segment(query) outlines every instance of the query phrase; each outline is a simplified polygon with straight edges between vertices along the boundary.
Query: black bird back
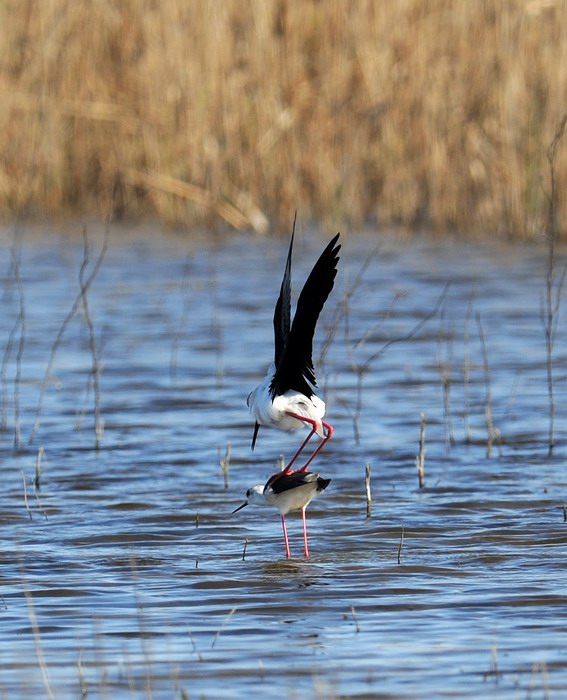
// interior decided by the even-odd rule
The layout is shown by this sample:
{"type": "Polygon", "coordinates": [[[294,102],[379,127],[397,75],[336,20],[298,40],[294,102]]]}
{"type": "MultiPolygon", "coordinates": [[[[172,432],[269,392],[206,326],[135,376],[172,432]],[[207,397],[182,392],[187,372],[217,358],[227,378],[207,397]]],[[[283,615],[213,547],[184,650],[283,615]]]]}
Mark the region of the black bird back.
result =
{"type": "MultiPolygon", "coordinates": [[[[279,494],[291,489],[296,488],[308,483],[313,483],[305,477],[312,476],[312,473],[304,471],[294,471],[287,474],[283,473],[273,474],[265,485],[264,490],[271,488],[275,494],[279,494]]],[[[325,490],[332,479],[326,479],[317,475],[317,492],[321,492],[325,490]]]]}

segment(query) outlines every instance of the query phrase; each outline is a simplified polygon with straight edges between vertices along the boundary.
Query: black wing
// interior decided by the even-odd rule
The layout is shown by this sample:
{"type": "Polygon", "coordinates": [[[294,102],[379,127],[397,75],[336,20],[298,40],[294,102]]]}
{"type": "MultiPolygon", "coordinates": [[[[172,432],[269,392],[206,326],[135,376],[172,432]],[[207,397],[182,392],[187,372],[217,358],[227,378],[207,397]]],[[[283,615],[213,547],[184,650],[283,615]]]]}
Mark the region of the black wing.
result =
{"type": "Polygon", "coordinates": [[[290,334],[291,318],[291,263],[297,213],[296,211],[294,218],[291,238],[286,265],[278,299],[275,308],[273,321],[274,329],[275,353],[275,365],[278,366],[290,334]]]}
{"type": "Polygon", "coordinates": [[[283,394],[291,389],[302,393],[309,397],[313,396],[316,380],[312,360],[313,338],[318,317],[334,285],[334,281],[337,273],[338,253],[341,247],[337,242],[340,234],[337,234],[326,247],[313,268],[299,297],[296,311],[287,342],[280,356],[280,361],[276,363],[276,371],[270,387],[272,397],[283,394]]]}
{"type": "Polygon", "coordinates": [[[265,491],[270,488],[277,494],[279,494],[311,482],[312,480],[318,476],[306,471],[293,471],[289,473],[282,472],[272,475],[265,485],[264,490],[265,491]]]}
{"type": "Polygon", "coordinates": [[[317,474],[298,470],[288,473],[282,472],[272,475],[264,487],[264,491],[270,488],[275,494],[279,494],[291,489],[310,483],[317,482],[317,492],[323,491],[329,484],[331,480],[322,478],[317,474]]]}

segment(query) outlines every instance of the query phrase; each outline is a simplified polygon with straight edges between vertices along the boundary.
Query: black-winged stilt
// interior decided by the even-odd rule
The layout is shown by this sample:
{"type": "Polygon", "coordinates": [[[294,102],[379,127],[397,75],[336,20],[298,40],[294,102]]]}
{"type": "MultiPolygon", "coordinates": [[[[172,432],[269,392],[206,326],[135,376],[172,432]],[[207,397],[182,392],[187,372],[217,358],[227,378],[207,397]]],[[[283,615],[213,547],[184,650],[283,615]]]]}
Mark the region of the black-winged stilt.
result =
{"type": "Polygon", "coordinates": [[[325,402],[314,393],[317,388],[312,358],[313,337],[319,315],[334,285],[339,257],[338,234],[331,240],[315,264],[298,299],[295,315],[291,323],[291,263],[295,229],[295,218],[283,279],[273,318],[275,345],[275,357],[263,382],[248,395],[247,404],[255,421],[252,444],[254,448],[260,425],[273,426],[283,430],[291,430],[306,427],[311,428],[309,433],[286,467],[288,472],[315,432],[323,439],[300,470],[305,471],[333,433],[333,427],[323,420],[325,409],[325,402]]]}
{"type": "Polygon", "coordinates": [[[331,480],[323,478],[316,474],[302,470],[294,471],[288,471],[284,470],[271,476],[265,485],[259,484],[247,490],[245,502],[232,512],[235,513],[251,503],[260,504],[269,504],[275,506],[280,511],[285,544],[286,556],[289,560],[291,555],[285,519],[285,515],[291,511],[302,510],[304,546],[305,557],[309,558],[305,510],[315,496],[326,489],[331,480]]]}

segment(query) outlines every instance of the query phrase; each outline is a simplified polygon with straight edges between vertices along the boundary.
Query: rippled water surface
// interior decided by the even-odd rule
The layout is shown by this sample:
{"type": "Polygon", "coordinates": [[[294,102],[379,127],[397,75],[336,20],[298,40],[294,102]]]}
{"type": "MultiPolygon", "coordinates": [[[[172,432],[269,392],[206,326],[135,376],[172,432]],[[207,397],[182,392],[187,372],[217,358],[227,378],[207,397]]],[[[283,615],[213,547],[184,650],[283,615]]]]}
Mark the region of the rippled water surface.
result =
{"type": "MultiPolygon", "coordinates": [[[[567,696],[567,528],[562,511],[567,483],[567,337],[563,298],[554,353],[557,448],[547,456],[548,399],[541,306],[545,282],[545,254],[534,248],[500,248],[420,241],[405,245],[364,235],[344,236],[337,284],[320,320],[314,349],[319,382],[335,434],[315,464],[332,485],[308,508],[311,558],[302,559],[301,518],[292,514],[287,521],[294,558],[286,562],[278,514],[269,508],[251,507],[231,516],[247,489],[275,472],[281,454],[290,456],[302,437],[262,428],[255,453],[249,451],[253,427],[244,401],[271,361],[273,311],[289,241],[238,236],[187,245],[177,238],[112,231],[107,253],[87,293],[88,316],[80,297],[79,273],[84,260],[84,281],[93,269],[103,240],[93,236],[86,262],[81,237],[26,234],[13,246],[11,231],[0,233],[2,312],[0,322],[2,424],[0,518],[0,697],[5,698],[186,698],[310,697],[405,698],[455,697],[540,698],[567,696]],[[415,463],[422,412],[425,417],[425,487],[419,490],[415,463]],[[99,365],[100,446],[95,450],[95,389],[90,318],[99,365]],[[365,465],[371,465],[372,515],[366,517],[365,465]],[[231,444],[227,487],[219,464],[231,444]],[[33,485],[39,449],[43,450],[39,490],[33,485]],[[487,405],[494,425],[487,428],[487,405]]],[[[303,229],[293,257],[296,293],[328,238],[303,229]]]]}

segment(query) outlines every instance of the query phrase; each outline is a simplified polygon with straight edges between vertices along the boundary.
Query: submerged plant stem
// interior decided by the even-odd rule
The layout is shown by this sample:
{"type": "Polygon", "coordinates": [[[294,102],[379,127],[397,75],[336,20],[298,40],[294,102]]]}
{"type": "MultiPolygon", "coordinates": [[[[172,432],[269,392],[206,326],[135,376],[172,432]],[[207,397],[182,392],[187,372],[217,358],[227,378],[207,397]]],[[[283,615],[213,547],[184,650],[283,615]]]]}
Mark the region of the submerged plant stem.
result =
{"type": "Polygon", "coordinates": [[[546,155],[548,161],[550,177],[550,192],[547,196],[548,202],[548,208],[546,228],[547,252],[545,299],[543,316],[546,350],[546,366],[549,412],[548,441],[548,456],[552,456],[555,445],[555,408],[553,362],[553,350],[561,297],[567,267],[563,268],[559,281],[556,281],[556,241],[558,234],[557,214],[559,205],[556,169],[557,148],[564,135],[567,124],[567,115],[565,115],[557,128],[546,155]]]}
{"type": "Polygon", "coordinates": [[[41,386],[36,411],[34,423],[29,439],[29,444],[32,444],[40,427],[44,396],[51,377],[54,363],[57,352],[63,340],[67,328],[74,317],[87,292],[97,275],[104,259],[108,247],[109,227],[106,227],[103,245],[97,257],[89,275],[83,279],[83,283],[80,290],[62,324],[52,345],[48,361],[41,386]]]}
{"type": "MultiPolygon", "coordinates": [[[[89,286],[88,281],[85,277],[86,272],[89,262],[89,248],[86,227],[83,227],[83,240],[84,244],[83,259],[79,272],[79,281],[81,293],[81,297],[85,319],[88,328],[89,336],[89,345],[92,362],[92,370],[94,401],[94,418],[95,450],[100,450],[100,440],[102,436],[103,426],[100,416],[100,364],[93,322],[88,299],[88,290],[89,286]]],[[[108,230],[107,228],[102,251],[99,257],[101,261],[105,254],[108,240],[108,230]]]]}

